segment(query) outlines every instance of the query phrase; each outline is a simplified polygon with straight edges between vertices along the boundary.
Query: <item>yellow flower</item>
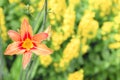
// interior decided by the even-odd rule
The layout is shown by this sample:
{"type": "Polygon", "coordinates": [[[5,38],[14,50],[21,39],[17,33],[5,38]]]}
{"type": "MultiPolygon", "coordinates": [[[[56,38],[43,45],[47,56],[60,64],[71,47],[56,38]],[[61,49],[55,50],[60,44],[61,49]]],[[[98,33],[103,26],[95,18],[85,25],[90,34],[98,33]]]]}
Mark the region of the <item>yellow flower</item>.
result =
{"type": "Polygon", "coordinates": [[[102,39],[102,40],[106,41],[104,40],[107,40],[108,37],[107,36],[103,36],[102,39]]]}
{"type": "Polygon", "coordinates": [[[120,34],[116,34],[115,33],[114,38],[116,41],[120,41],[120,34]]]}
{"type": "Polygon", "coordinates": [[[56,72],[57,72],[61,71],[59,69],[59,64],[57,63],[53,63],[54,68],[56,72]]]}
{"type": "Polygon", "coordinates": [[[89,10],[85,10],[85,12],[82,18],[82,20],[86,21],[84,20],[88,19],[89,19],[89,20],[94,18],[95,16],[95,12],[89,10]]]}
{"type": "Polygon", "coordinates": [[[82,69],[73,73],[70,73],[68,77],[68,80],[83,80],[84,74],[83,75],[83,70],[82,69]]]}
{"type": "Polygon", "coordinates": [[[0,25],[4,25],[5,23],[4,19],[5,19],[4,13],[2,8],[0,6],[0,25]]]}
{"type": "Polygon", "coordinates": [[[113,0],[113,3],[114,7],[112,7],[112,11],[114,14],[118,14],[118,13],[120,9],[120,0],[113,0]]]}
{"type": "Polygon", "coordinates": [[[78,29],[78,34],[82,36],[80,37],[84,37],[90,39],[91,39],[95,37],[96,37],[98,28],[99,28],[99,25],[97,21],[93,19],[94,15],[94,13],[92,12],[87,11],[89,12],[85,13],[82,19],[79,24],[78,29]],[[92,16],[90,16],[91,13],[92,16]]]}
{"type": "Polygon", "coordinates": [[[120,12],[118,12],[118,13],[113,19],[115,23],[120,24],[120,12]]]}
{"type": "MultiPolygon", "coordinates": [[[[68,6],[66,10],[65,9],[64,13],[58,15],[64,16],[63,17],[63,21],[62,25],[58,28],[58,31],[54,31],[52,35],[52,44],[54,48],[54,50],[58,50],[59,49],[61,44],[71,36],[74,32],[75,18],[75,14],[74,7],[70,6],[68,6]]],[[[55,16],[51,14],[50,19],[51,19],[50,22],[54,25],[56,22],[54,18],[57,18],[55,16]]],[[[50,3],[55,3],[54,2],[55,0],[51,0],[50,3]]],[[[60,1],[58,1],[56,0],[56,3],[60,1]]],[[[64,3],[64,1],[60,2],[62,3],[64,3]]],[[[50,5],[52,6],[54,4],[50,5]]],[[[56,14],[57,16],[57,13],[56,14]]]]}
{"type": "Polygon", "coordinates": [[[50,20],[52,19],[53,21],[53,17],[54,15],[54,20],[60,21],[62,18],[61,16],[63,15],[66,8],[66,1],[64,0],[49,0],[48,2],[48,4],[49,2],[48,7],[51,11],[52,12],[49,16],[50,20]]]}
{"type": "Polygon", "coordinates": [[[48,67],[52,62],[52,57],[49,55],[42,55],[40,56],[40,60],[41,64],[45,67],[48,67]]]}
{"type": "Polygon", "coordinates": [[[35,10],[33,6],[29,6],[30,13],[34,13],[35,10]]]}
{"type": "Polygon", "coordinates": [[[120,48],[120,42],[115,42],[110,44],[109,43],[109,48],[112,49],[116,49],[120,48]]]}
{"type": "Polygon", "coordinates": [[[19,2],[19,8],[25,8],[26,5],[25,4],[21,2],[20,4],[19,2]]]}
{"type": "Polygon", "coordinates": [[[89,47],[89,45],[87,43],[87,38],[83,37],[85,38],[81,38],[81,50],[82,54],[84,54],[88,51],[89,47]]]}
{"type": "Polygon", "coordinates": [[[44,5],[44,0],[40,0],[38,4],[38,9],[39,11],[42,10],[42,9],[44,5]]]}
{"type": "Polygon", "coordinates": [[[62,32],[57,32],[53,31],[52,34],[52,42],[53,48],[54,50],[58,50],[60,47],[60,45],[63,41],[63,36],[62,32]]]}
{"type": "Polygon", "coordinates": [[[67,61],[66,63],[64,59],[61,59],[59,65],[59,66],[62,70],[62,71],[66,70],[66,69],[68,65],[67,61]]]}
{"type": "Polygon", "coordinates": [[[102,28],[101,28],[102,30],[101,34],[104,35],[105,35],[111,32],[112,28],[114,23],[112,22],[104,22],[102,28]]]}
{"type": "Polygon", "coordinates": [[[89,5],[89,9],[92,10],[99,10],[100,12],[100,16],[103,17],[106,15],[108,15],[110,13],[112,6],[112,1],[110,0],[88,0],[89,5]]]}
{"type": "Polygon", "coordinates": [[[69,6],[66,10],[64,15],[63,16],[64,20],[63,21],[62,30],[64,34],[63,37],[64,35],[64,40],[65,40],[72,35],[74,31],[75,19],[75,14],[74,7],[69,6]]]}
{"type": "Polygon", "coordinates": [[[82,48],[82,54],[84,54],[88,51],[89,47],[88,45],[83,45],[82,48]]]}
{"type": "Polygon", "coordinates": [[[63,24],[66,25],[67,24],[68,26],[68,24],[72,26],[74,26],[75,20],[75,14],[74,7],[68,6],[66,10],[64,16],[63,14],[64,21],[63,19],[63,24]]]}
{"type": "Polygon", "coordinates": [[[66,68],[69,64],[72,59],[73,61],[73,59],[78,57],[79,56],[80,44],[80,39],[77,37],[73,37],[69,43],[67,45],[63,52],[63,57],[61,59],[59,65],[61,69],[62,67],[62,70],[66,70],[66,68]]]}
{"type": "Polygon", "coordinates": [[[15,3],[19,3],[21,1],[19,0],[9,0],[9,3],[12,3],[10,4],[15,3]]]}
{"type": "Polygon", "coordinates": [[[4,42],[7,40],[7,30],[5,24],[5,17],[3,11],[2,7],[1,9],[0,7],[0,28],[1,36],[4,42]]]}
{"type": "MultiPolygon", "coordinates": [[[[71,56],[70,60],[79,56],[80,44],[80,39],[78,38],[73,38],[72,40],[71,38],[70,44],[69,42],[63,52],[63,57],[66,56],[68,56],[68,54],[70,58],[71,56]]],[[[69,59],[68,57],[67,59],[69,59]]]]}
{"type": "Polygon", "coordinates": [[[73,6],[74,7],[78,4],[80,4],[80,0],[69,0],[69,6],[73,6]]]}

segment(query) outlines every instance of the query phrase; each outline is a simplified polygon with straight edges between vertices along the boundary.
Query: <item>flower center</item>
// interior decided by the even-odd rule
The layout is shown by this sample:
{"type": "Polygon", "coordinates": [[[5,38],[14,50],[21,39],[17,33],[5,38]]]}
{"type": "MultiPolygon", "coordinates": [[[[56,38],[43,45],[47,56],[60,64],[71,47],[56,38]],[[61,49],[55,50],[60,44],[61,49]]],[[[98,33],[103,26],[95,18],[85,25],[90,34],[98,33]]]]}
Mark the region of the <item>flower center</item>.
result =
{"type": "Polygon", "coordinates": [[[30,50],[33,46],[33,45],[32,41],[28,38],[26,39],[25,40],[22,45],[22,47],[26,49],[26,50],[30,50]]]}

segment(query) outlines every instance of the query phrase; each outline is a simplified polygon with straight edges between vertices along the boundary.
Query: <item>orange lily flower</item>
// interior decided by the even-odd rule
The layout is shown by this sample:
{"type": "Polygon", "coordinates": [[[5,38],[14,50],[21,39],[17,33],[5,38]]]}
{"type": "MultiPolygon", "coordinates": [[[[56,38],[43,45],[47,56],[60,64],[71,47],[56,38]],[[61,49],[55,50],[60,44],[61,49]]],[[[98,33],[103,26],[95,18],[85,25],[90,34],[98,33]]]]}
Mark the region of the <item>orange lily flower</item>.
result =
{"type": "Polygon", "coordinates": [[[8,34],[10,37],[14,42],[8,45],[8,46],[4,54],[7,55],[23,54],[23,60],[22,64],[24,69],[26,68],[31,59],[32,53],[32,52],[36,54],[37,55],[43,54],[44,55],[51,54],[52,52],[53,51],[46,46],[47,45],[40,43],[48,37],[48,33],[44,32],[43,32],[36,34],[33,36],[32,29],[29,23],[26,19],[24,19],[21,25],[20,32],[20,34],[17,32],[13,30],[9,30],[8,33],[8,34]]]}

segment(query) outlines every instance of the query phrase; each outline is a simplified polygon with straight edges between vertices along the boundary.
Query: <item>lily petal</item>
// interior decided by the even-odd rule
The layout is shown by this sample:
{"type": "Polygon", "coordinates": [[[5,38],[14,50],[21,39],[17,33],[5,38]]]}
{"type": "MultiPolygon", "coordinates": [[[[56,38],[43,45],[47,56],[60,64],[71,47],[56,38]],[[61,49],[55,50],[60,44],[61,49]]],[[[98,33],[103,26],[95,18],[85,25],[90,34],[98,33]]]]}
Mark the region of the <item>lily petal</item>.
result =
{"type": "Polygon", "coordinates": [[[42,55],[40,54],[44,55],[47,55],[52,53],[53,51],[47,47],[47,46],[43,44],[39,44],[36,48],[37,49],[30,50],[33,52],[37,55],[42,55]]]}
{"type": "Polygon", "coordinates": [[[44,32],[49,34],[51,31],[51,26],[48,26],[46,30],[44,32]]]}
{"type": "Polygon", "coordinates": [[[14,41],[20,41],[21,39],[20,34],[17,32],[13,30],[9,30],[8,33],[9,37],[14,41]]]}
{"type": "Polygon", "coordinates": [[[51,30],[51,26],[47,26],[49,27],[43,32],[48,33],[48,39],[49,41],[52,34],[51,30]]]}
{"type": "Polygon", "coordinates": [[[21,25],[20,33],[23,40],[26,38],[31,38],[33,33],[32,30],[32,28],[29,23],[26,19],[24,19],[21,25]]]}
{"type": "Polygon", "coordinates": [[[33,36],[33,41],[39,43],[44,40],[48,37],[48,34],[43,32],[41,33],[39,33],[33,36]]]}
{"type": "Polygon", "coordinates": [[[24,53],[25,50],[23,50],[18,47],[20,43],[21,42],[14,42],[10,44],[9,44],[4,54],[7,55],[9,55],[20,54],[24,53]]]}
{"type": "Polygon", "coordinates": [[[23,60],[22,58],[23,61],[22,62],[23,68],[24,70],[27,66],[31,59],[32,53],[31,52],[27,52],[23,54],[23,60]]]}

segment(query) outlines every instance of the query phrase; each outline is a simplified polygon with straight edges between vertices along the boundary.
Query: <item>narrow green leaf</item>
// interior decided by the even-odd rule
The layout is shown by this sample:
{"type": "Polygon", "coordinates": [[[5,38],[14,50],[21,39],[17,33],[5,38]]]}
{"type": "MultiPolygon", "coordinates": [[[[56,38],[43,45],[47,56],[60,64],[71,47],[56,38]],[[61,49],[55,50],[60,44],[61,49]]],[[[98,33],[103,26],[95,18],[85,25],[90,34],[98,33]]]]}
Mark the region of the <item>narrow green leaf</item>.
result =
{"type": "Polygon", "coordinates": [[[34,27],[34,33],[37,33],[41,23],[42,23],[44,12],[43,8],[38,14],[35,20],[33,25],[34,27]]]}
{"type": "Polygon", "coordinates": [[[22,56],[17,56],[16,60],[14,62],[10,71],[11,74],[10,74],[12,78],[12,80],[17,80],[19,78],[20,72],[22,65],[21,66],[22,60],[21,62],[22,56]]]}

